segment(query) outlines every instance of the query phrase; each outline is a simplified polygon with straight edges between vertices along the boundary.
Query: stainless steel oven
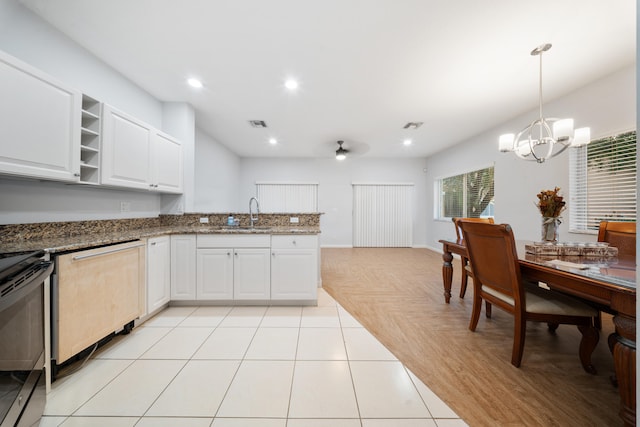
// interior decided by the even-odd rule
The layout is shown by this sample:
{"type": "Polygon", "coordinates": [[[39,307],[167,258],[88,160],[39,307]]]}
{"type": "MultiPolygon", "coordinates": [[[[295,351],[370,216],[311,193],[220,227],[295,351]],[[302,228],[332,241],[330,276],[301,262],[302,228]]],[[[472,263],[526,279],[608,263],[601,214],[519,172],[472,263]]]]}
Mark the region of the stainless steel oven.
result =
{"type": "Polygon", "coordinates": [[[38,424],[43,413],[46,397],[44,363],[45,359],[44,328],[44,283],[53,270],[53,262],[44,260],[44,251],[37,251],[26,254],[0,258],[0,427],[33,426],[38,424]]]}

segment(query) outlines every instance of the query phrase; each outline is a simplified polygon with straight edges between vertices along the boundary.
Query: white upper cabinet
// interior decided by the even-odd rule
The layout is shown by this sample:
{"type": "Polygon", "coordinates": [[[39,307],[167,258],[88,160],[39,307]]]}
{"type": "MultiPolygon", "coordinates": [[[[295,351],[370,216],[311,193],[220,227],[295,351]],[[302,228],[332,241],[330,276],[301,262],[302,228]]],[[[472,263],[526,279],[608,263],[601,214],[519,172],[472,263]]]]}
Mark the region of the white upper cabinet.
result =
{"type": "Polygon", "coordinates": [[[82,96],[80,92],[65,85],[42,72],[0,51],[0,173],[36,178],[75,182],[79,182],[80,172],[80,129],[82,96]]]}
{"type": "Polygon", "coordinates": [[[103,105],[101,154],[102,158],[101,183],[105,185],[181,194],[183,186],[183,150],[180,142],[145,123],[106,104],[103,105]]]}
{"type": "Polygon", "coordinates": [[[182,193],[183,189],[183,149],[181,143],[172,137],[156,130],[152,136],[151,170],[152,174],[151,182],[155,189],[167,193],[182,193]]]}
{"type": "Polygon", "coordinates": [[[153,189],[150,181],[151,171],[150,155],[151,151],[151,127],[130,116],[115,109],[105,103],[103,107],[102,130],[102,177],[101,184],[106,185],[142,189],[153,189]]]}

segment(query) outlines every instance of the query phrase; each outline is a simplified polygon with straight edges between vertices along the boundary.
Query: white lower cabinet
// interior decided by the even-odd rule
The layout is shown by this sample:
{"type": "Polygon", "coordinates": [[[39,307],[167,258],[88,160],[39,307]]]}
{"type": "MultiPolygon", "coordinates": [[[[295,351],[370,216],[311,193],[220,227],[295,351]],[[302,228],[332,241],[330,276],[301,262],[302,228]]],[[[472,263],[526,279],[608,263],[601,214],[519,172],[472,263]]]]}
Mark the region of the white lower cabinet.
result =
{"type": "Polygon", "coordinates": [[[171,300],[196,300],[196,235],[171,235],[171,300]]]}
{"type": "Polygon", "coordinates": [[[196,300],[270,300],[270,235],[198,235],[197,239],[196,300]]]}
{"type": "Polygon", "coordinates": [[[162,236],[148,239],[147,246],[147,307],[146,314],[152,313],[170,302],[170,276],[171,248],[169,236],[162,236]]]}
{"type": "Polygon", "coordinates": [[[234,249],[234,261],[233,270],[234,274],[233,295],[234,300],[267,300],[271,298],[270,285],[270,270],[269,247],[265,248],[238,248],[234,249]]]}
{"type": "Polygon", "coordinates": [[[232,300],[234,295],[233,288],[234,286],[233,249],[207,248],[197,249],[196,299],[201,300],[232,300]]]}
{"type": "Polygon", "coordinates": [[[317,300],[318,260],[318,237],[314,235],[273,235],[271,245],[271,299],[276,300],[317,300]]]}
{"type": "Polygon", "coordinates": [[[206,301],[285,302],[289,301],[313,303],[317,300],[317,292],[319,272],[319,240],[317,235],[279,235],[251,234],[202,234],[198,235],[171,235],[171,250],[170,293],[172,301],[206,301]]]}

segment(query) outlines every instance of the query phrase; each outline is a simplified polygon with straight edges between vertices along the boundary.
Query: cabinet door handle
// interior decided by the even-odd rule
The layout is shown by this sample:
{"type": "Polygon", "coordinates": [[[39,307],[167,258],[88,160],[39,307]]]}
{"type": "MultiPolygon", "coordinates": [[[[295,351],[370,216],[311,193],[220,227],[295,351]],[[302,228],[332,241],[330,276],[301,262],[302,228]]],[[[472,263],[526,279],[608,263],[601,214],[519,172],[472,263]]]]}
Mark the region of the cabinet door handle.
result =
{"type": "Polygon", "coordinates": [[[231,256],[231,253],[229,252],[226,253],[228,254],[226,255],[231,256]]]}

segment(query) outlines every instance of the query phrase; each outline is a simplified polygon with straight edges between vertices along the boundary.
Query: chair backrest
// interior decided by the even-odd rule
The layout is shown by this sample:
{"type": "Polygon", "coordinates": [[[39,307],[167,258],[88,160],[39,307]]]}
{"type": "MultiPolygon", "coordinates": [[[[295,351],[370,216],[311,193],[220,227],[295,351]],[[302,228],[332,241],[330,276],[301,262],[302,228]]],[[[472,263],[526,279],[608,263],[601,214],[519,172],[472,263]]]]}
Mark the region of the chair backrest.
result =
{"type": "Polygon", "coordinates": [[[602,221],[599,226],[598,239],[599,242],[607,242],[612,246],[618,248],[618,256],[622,258],[635,258],[636,254],[636,222],[622,222],[602,221]]]}
{"type": "Polygon", "coordinates": [[[455,226],[457,240],[461,240],[463,238],[461,230],[458,224],[458,220],[463,220],[469,222],[476,222],[494,224],[494,218],[490,217],[486,218],[482,218],[460,217],[454,217],[453,216],[452,221],[454,224],[454,228],[455,226]]]}
{"type": "Polygon", "coordinates": [[[458,223],[462,231],[470,262],[473,270],[474,280],[478,280],[482,287],[483,291],[493,295],[497,292],[506,297],[513,299],[514,310],[523,310],[524,293],[514,236],[511,227],[507,224],[495,224],[464,220],[459,220],[458,223]]]}

